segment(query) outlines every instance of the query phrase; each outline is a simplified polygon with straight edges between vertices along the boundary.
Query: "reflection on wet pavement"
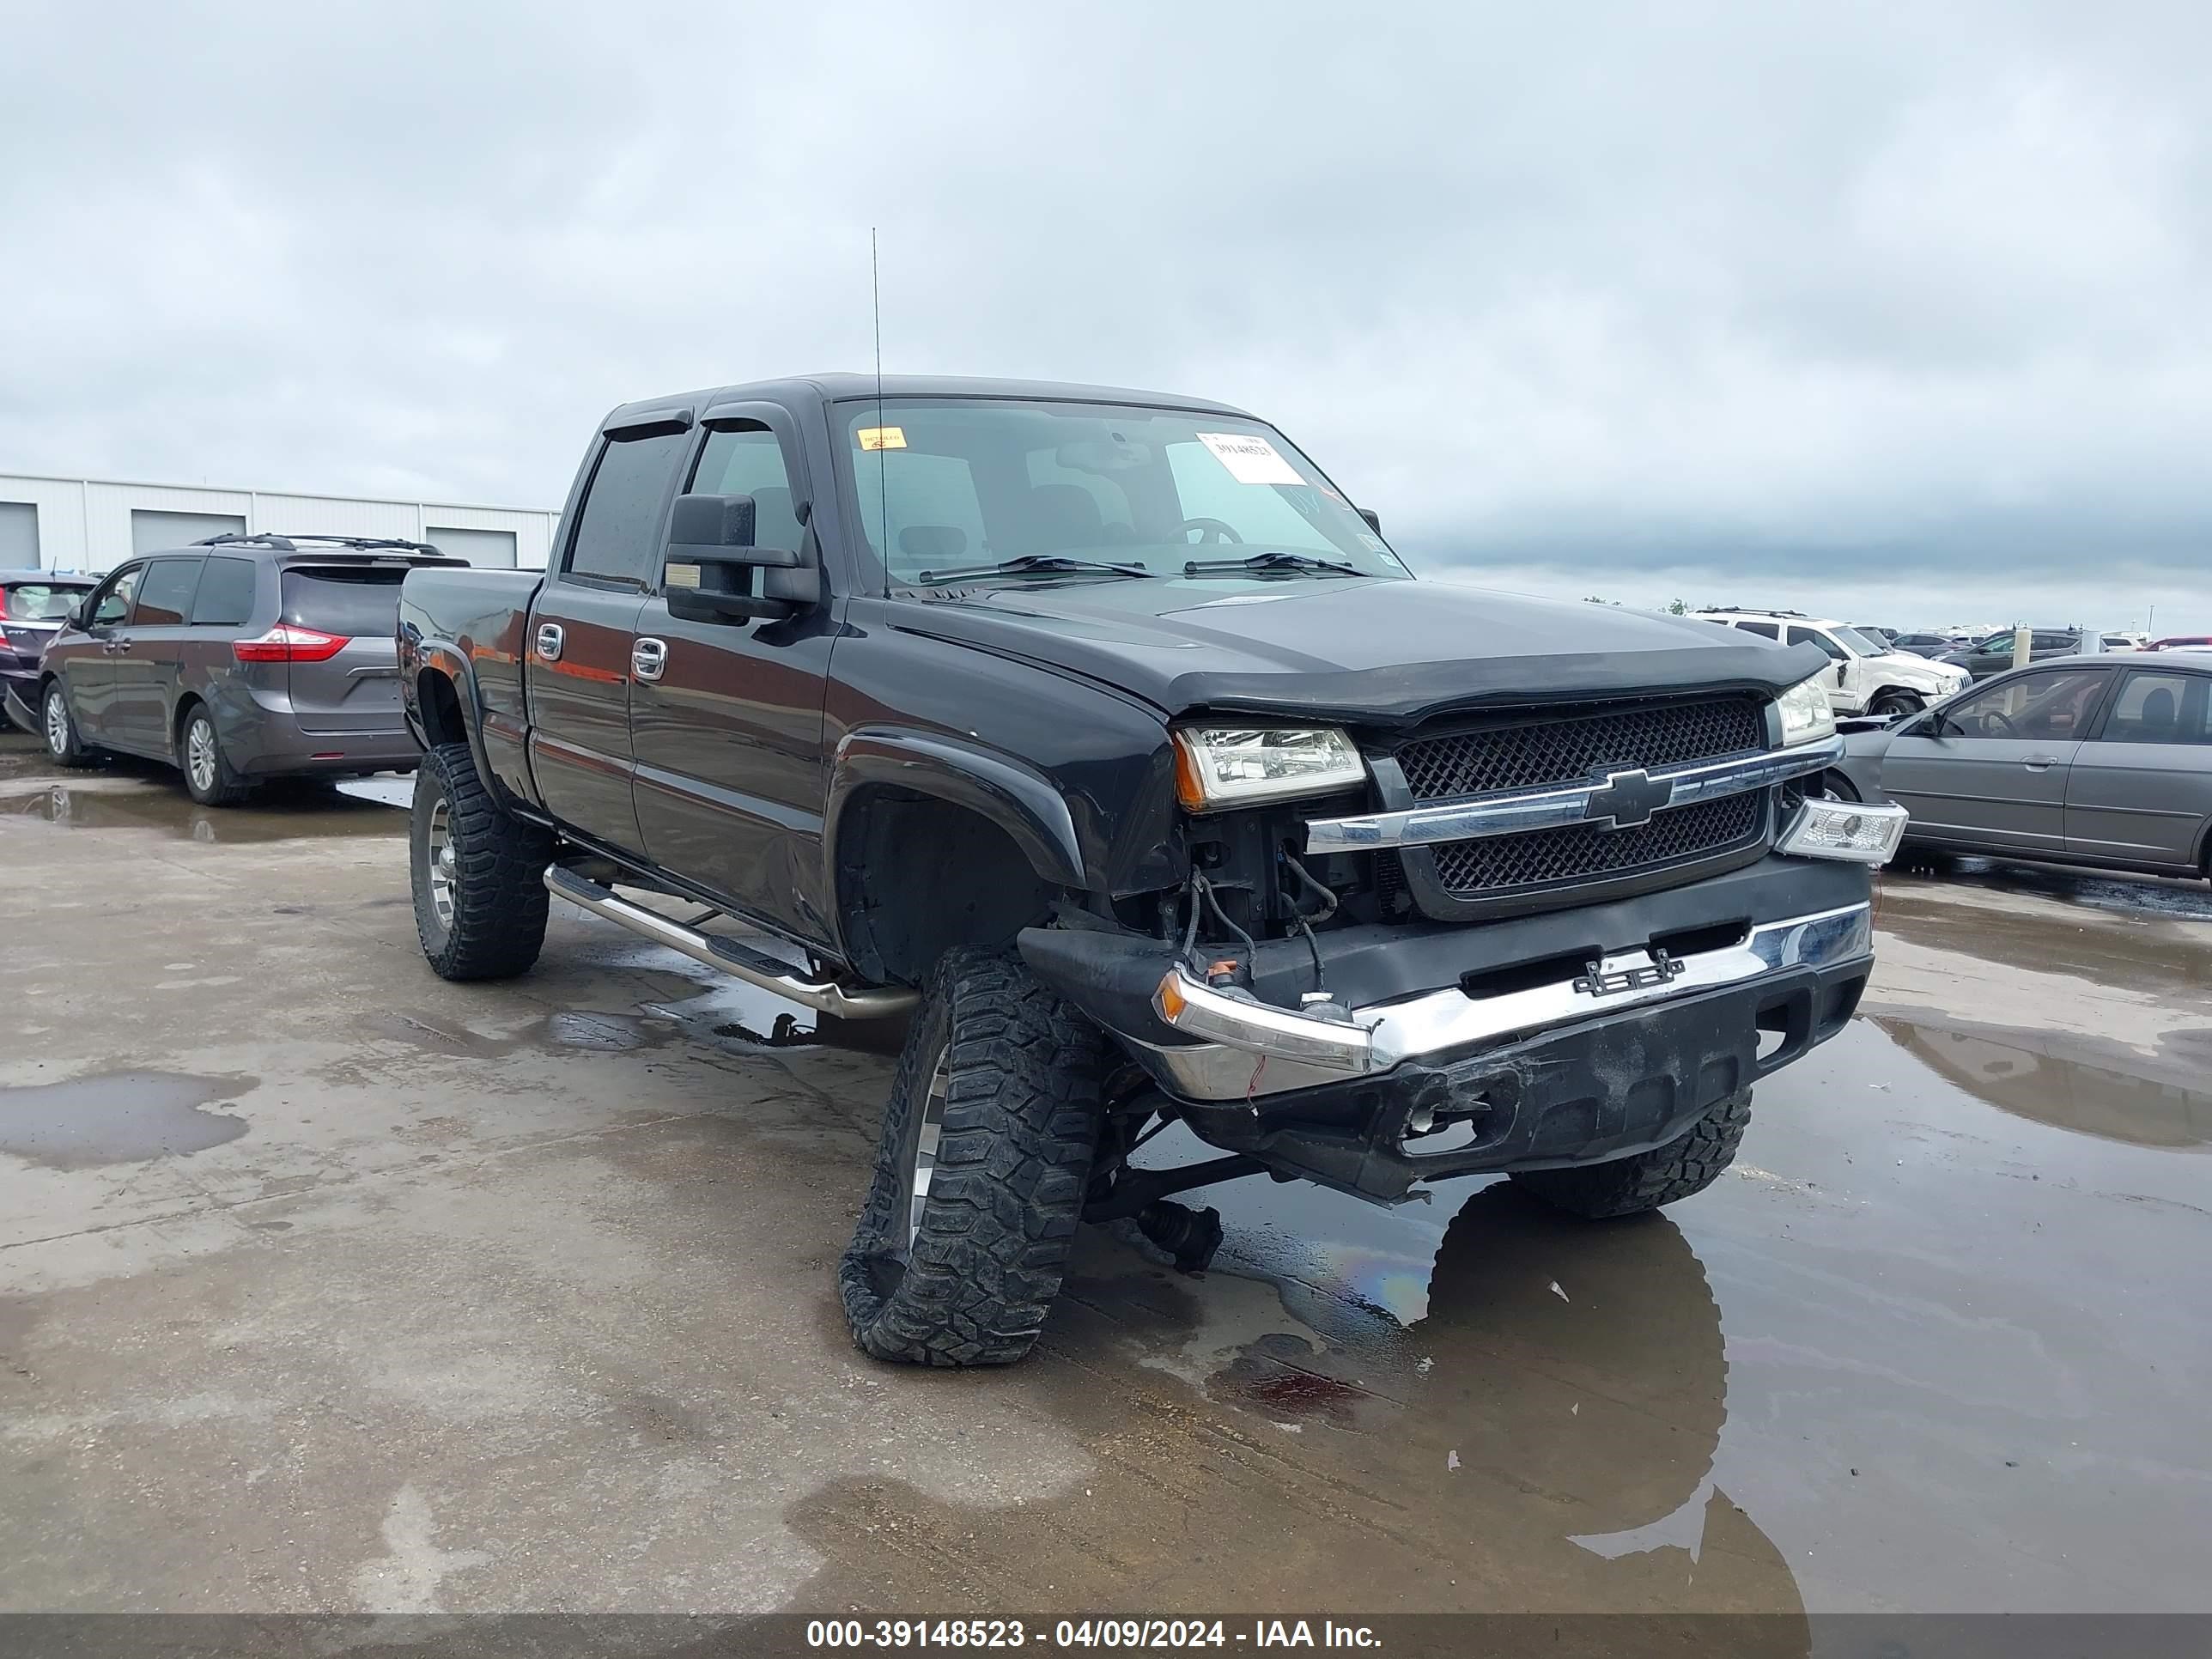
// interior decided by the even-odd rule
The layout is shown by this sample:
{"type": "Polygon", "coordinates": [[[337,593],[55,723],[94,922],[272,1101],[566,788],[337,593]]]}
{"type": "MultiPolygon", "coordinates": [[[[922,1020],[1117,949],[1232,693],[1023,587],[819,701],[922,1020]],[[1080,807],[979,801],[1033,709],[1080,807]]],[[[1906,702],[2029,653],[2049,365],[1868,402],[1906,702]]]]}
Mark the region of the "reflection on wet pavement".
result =
{"type": "Polygon", "coordinates": [[[2212,1140],[2212,1029],[2166,1032],[2154,1054],[2123,1044],[2069,1033],[1986,1026],[1925,1011],[1869,1015],[1874,1024],[1941,1075],[1982,1100],[2023,1117],[2091,1135],[2148,1146],[2198,1147],[2212,1140]]]}
{"type": "Polygon", "coordinates": [[[309,837],[397,835],[404,830],[406,817],[386,803],[311,784],[270,785],[238,806],[207,807],[196,803],[172,778],[172,787],[132,787],[124,783],[50,784],[32,790],[0,793],[0,813],[17,814],[72,830],[140,830],[207,843],[271,842],[309,837]]]}

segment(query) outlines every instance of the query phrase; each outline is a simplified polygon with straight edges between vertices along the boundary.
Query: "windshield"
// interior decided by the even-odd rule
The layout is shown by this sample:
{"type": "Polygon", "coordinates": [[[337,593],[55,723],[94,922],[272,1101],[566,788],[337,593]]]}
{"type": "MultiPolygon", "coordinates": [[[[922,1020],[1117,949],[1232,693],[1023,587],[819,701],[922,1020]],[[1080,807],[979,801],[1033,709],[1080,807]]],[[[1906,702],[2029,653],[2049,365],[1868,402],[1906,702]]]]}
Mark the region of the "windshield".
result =
{"type": "Polygon", "coordinates": [[[1142,568],[1145,574],[1182,574],[1187,563],[1210,565],[1278,555],[1267,579],[1322,575],[1302,564],[1317,559],[1370,576],[1405,577],[1404,566],[1313,464],[1268,426],[1236,416],[1127,406],[990,399],[900,398],[840,405],[840,447],[866,538],[896,583],[921,581],[925,574],[986,568],[1012,559],[1084,560],[1142,568]]]}
{"type": "Polygon", "coordinates": [[[1850,627],[1837,625],[1829,630],[1846,648],[1859,655],[1875,656],[1885,654],[1888,647],[1850,627]]]}
{"type": "Polygon", "coordinates": [[[4,613],[9,619],[17,621],[61,621],[89,590],[93,584],[67,585],[40,582],[13,585],[5,589],[4,613]]]}

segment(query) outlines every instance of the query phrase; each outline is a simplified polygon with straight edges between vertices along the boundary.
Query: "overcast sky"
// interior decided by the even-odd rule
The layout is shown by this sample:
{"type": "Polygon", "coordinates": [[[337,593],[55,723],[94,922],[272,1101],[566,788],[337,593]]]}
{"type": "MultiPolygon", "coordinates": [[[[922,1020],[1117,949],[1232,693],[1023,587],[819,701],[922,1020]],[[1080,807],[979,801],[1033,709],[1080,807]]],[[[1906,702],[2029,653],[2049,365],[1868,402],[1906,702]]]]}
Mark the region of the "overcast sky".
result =
{"type": "Polygon", "coordinates": [[[2212,153],[2204,118],[2212,8],[2204,4],[1510,5],[716,6],[9,4],[0,76],[0,469],[555,505],[593,422],[615,402],[707,383],[869,363],[868,228],[881,226],[886,367],[1163,386],[1229,398],[1275,420],[1366,504],[1419,569],[1639,603],[1784,600],[1892,625],[2032,618],[2212,629],[2212,153]]]}

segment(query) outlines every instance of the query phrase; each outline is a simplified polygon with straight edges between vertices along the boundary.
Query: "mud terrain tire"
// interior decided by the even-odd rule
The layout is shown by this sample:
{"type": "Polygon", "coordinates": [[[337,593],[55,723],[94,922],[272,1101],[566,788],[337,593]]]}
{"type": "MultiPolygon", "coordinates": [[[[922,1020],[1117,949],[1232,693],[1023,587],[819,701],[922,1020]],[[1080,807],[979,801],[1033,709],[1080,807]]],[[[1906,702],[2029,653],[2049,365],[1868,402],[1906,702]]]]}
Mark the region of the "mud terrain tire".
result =
{"type": "Polygon", "coordinates": [[[1510,1180],[1560,1211],[1587,1218],[1608,1218],[1647,1212],[1705,1189],[1730,1165],[1749,1121],[1753,1095],[1747,1090],[1717,1103],[1705,1116],[1674,1140],[1645,1152],[1601,1163],[1564,1168],[1512,1172],[1510,1180]]]}
{"type": "Polygon", "coordinates": [[[540,953],[547,924],[550,896],[542,878],[554,851],[551,833],[514,817],[501,807],[477,773],[468,745],[451,743],[428,750],[417,772],[410,826],[410,874],[416,918],[422,950],[434,972],[449,981],[509,978],[528,970],[540,953]],[[442,883],[434,866],[448,849],[451,855],[442,883]]]}
{"type": "Polygon", "coordinates": [[[1058,1292],[1079,1218],[1100,1128],[1104,1050],[1101,1036],[1012,956],[957,947],[939,961],[903,1048],[884,1119],[876,1168],[854,1239],[839,1265],[839,1293],[857,1346],[878,1359],[944,1367],[1009,1364],[1028,1353],[1058,1292]],[[933,1139],[933,1162],[918,1207],[913,1196],[920,1152],[933,1139]]]}

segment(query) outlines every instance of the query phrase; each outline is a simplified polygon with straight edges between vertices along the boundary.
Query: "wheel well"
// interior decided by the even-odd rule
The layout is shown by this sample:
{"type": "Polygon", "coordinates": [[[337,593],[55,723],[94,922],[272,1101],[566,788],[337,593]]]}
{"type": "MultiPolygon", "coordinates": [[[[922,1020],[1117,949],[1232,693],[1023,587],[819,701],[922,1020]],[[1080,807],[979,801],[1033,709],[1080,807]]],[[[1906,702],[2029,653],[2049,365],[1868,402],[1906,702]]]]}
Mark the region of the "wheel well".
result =
{"type": "Polygon", "coordinates": [[[428,667],[421,672],[417,682],[417,707],[426,743],[432,747],[468,741],[459,694],[452,678],[439,670],[428,667]]]}
{"type": "Polygon", "coordinates": [[[1021,928],[1045,921],[1060,890],[1038,876],[1010,834],[990,819],[963,805],[890,786],[878,784],[858,791],[839,814],[835,852],[839,919],[848,955],[861,975],[878,981],[921,986],[944,951],[959,945],[1004,949],[1021,928]]]}
{"type": "Polygon", "coordinates": [[[1824,789],[1833,798],[1851,802],[1858,802],[1861,798],[1856,786],[1841,772],[1830,769],[1820,775],[1820,781],[1824,789]]]}
{"type": "Polygon", "coordinates": [[[201,705],[204,700],[197,694],[187,694],[179,698],[173,712],[170,725],[171,744],[173,750],[182,739],[184,728],[191,709],[201,705]]]}
{"type": "Polygon", "coordinates": [[[1869,705],[1884,698],[1893,695],[1911,698],[1924,704],[1929,695],[1911,687],[1892,684],[1885,684],[1879,687],[1868,700],[1869,705]]]}

